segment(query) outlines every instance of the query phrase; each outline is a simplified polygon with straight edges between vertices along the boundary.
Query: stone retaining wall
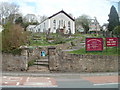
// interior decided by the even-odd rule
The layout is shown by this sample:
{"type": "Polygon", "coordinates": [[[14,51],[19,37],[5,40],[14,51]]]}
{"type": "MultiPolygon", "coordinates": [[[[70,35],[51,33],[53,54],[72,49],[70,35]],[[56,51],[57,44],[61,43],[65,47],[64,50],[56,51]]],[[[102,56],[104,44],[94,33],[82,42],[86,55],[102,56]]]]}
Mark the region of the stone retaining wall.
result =
{"type": "Polygon", "coordinates": [[[48,56],[49,65],[49,69],[50,71],[61,72],[107,72],[105,71],[109,72],[118,71],[118,57],[116,56],[108,56],[92,55],[81,55],[73,54],[69,54],[65,52],[64,52],[56,47],[40,47],[38,48],[34,48],[34,49],[30,51],[30,49],[23,49],[21,53],[21,55],[15,55],[3,53],[2,56],[2,70],[5,71],[22,71],[27,70],[29,61],[34,59],[39,58],[41,49],[42,50],[45,50],[45,53],[50,56],[48,56]]]}
{"type": "Polygon", "coordinates": [[[22,55],[15,55],[3,53],[2,56],[2,70],[5,71],[22,71],[27,70],[27,61],[26,56],[22,55]]]}
{"type": "Polygon", "coordinates": [[[6,53],[2,53],[2,70],[5,71],[24,71],[28,69],[28,62],[32,60],[39,59],[40,57],[41,51],[44,50],[46,55],[48,55],[48,47],[47,46],[45,47],[39,46],[41,47],[31,47],[33,48],[29,47],[24,47],[24,46],[20,48],[22,52],[21,51],[21,55],[15,55],[8,53],[10,54],[6,53]]]}
{"type": "Polygon", "coordinates": [[[118,57],[116,56],[109,56],[93,55],[84,55],[70,54],[63,52],[55,53],[56,51],[55,49],[52,49],[48,51],[51,52],[52,52],[49,57],[49,68],[51,71],[60,72],[109,72],[118,71],[118,57]]]}

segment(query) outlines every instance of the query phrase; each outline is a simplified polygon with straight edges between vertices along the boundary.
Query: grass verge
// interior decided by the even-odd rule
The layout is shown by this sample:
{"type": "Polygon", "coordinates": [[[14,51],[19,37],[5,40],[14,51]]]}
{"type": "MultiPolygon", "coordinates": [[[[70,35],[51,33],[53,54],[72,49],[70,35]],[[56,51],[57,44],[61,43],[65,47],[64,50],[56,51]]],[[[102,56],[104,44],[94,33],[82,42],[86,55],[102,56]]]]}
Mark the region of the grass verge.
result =
{"type": "Polygon", "coordinates": [[[107,48],[107,52],[105,48],[104,49],[102,52],[94,51],[90,52],[86,52],[85,49],[86,48],[82,48],[78,50],[70,51],[68,53],[76,54],[80,54],[91,55],[103,55],[114,56],[118,56],[120,52],[120,47],[119,49],[117,48],[116,50],[116,47],[111,47],[107,48]]]}

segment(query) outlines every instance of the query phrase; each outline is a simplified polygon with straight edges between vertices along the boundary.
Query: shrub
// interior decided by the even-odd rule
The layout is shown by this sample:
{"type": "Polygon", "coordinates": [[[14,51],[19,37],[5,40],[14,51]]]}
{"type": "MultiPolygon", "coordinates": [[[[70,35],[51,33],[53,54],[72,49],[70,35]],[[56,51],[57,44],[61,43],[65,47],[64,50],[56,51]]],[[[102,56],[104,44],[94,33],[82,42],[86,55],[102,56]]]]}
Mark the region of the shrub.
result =
{"type": "Polygon", "coordinates": [[[117,36],[115,37],[120,37],[120,25],[118,26],[116,26],[113,31],[113,35],[117,36]]]}
{"type": "Polygon", "coordinates": [[[2,32],[2,51],[9,52],[16,49],[22,45],[24,45],[27,41],[27,34],[20,25],[12,25],[8,23],[9,24],[4,25],[4,30],[2,32]]]}
{"type": "Polygon", "coordinates": [[[34,65],[35,60],[32,60],[28,62],[28,67],[34,65]]]}

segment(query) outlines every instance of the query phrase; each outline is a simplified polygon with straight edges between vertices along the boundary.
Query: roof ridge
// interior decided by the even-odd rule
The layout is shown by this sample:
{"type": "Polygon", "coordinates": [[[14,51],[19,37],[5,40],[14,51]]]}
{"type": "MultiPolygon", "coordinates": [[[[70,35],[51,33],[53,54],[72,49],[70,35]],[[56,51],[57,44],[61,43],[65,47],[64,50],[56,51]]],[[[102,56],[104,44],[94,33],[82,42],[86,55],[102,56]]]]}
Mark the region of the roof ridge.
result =
{"type": "Polygon", "coordinates": [[[74,17],[72,17],[63,10],[62,10],[58,12],[47,18],[49,19],[59,14],[59,13],[63,13],[67,16],[74,21],[76,20],[72,18],[74,17]]]}

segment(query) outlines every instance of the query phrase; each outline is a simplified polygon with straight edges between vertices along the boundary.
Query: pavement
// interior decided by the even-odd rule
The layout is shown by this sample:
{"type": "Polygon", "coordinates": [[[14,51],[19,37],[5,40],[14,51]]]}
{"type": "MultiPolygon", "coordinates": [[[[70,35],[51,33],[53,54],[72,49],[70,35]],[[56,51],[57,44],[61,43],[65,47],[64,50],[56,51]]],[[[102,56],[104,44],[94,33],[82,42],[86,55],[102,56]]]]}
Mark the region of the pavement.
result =
{"type": "Polygon", "coordinates": [[[119,77],[117,72],[101,73],[31,73],[21,72],[23,73],[19,72],[3,72],[2,75],[2,79],[1,77],[2,81],[1,84],[2,86],[0,87],[6,87],[4,88],[8,87],[9,88],[14,87],[18,88],[19,87],[23,87],[27,88],[30,87],[34,88],[35,87],[40,88],[45,87],[52,88],[50,87],[55,88],[118,88],[120,76],[119,77]]]}

